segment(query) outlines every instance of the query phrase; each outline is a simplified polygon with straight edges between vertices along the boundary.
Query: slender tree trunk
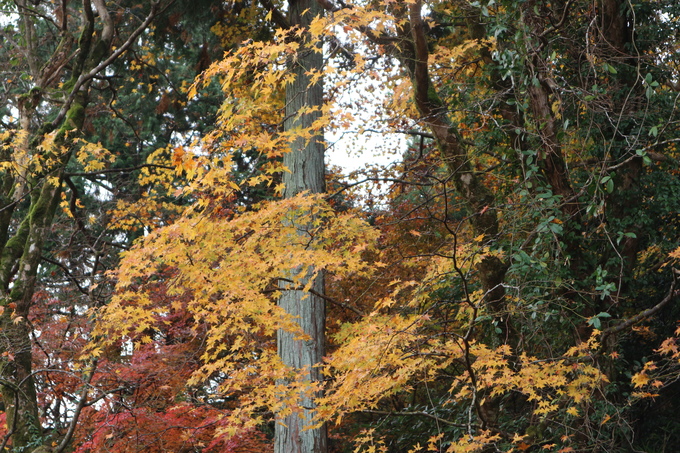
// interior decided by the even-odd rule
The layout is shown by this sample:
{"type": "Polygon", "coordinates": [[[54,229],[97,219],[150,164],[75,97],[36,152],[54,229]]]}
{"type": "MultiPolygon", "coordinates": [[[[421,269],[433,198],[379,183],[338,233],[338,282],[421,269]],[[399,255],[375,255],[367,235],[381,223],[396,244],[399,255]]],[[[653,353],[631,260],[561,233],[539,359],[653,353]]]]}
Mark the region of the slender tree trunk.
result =
{"type": "MultiPolygon", "coordinates": [[[[453,181],[457,190],[467,204],[472,214],[470,219],[475,235],[483,235],[485,244],[493,244],[497,239],[499,228],[497,212],[494,206],[494,195],[483,183],[473,167],[465,146],[461,141],[458,131],[449,119],[447,110],[434,87],[429,71],[429,50],[425,22],[422,17],[422,0],[418,0],[408,4],[409,26],[403,30],[403,49],[396,55],[407,69],[414,88],[414,102],[421,116],[421,120],[430,130],[449,170],[454,174],[453,181]]],[[[497,312],[502,312],[505,291],[502,285],[509,264],[493,255],[487,255],[477,266],[482,287],[485,292],[485,301],[497,312]]]]}
{"type": "Polygon", "coordinates": [[[1,176],[0,197],[0,292],[0,387],[7,417],[8,439],[0,439],[0,443],[10,439],[13,452],[44,452],[52,450],[42,444],[48,441],[43,435],[33,365],[31,332],[33,328],[29,322],[44,245],[48,238],[61,197],[63,172],[72,155],[73,137],[83,126],[92,76],[86,74],[98,66],[109,54],[114,32],[112,19],[109,15],[104,0],[86,0],[82,2],[83,13],[77,51],[71,48],[76,39],[64,30],[60,43],[48,60],[42,61],[44,49],[39,49],[33,15],[24,13],[33,9],[29,1],[16,2],[22,12],[21,21],[27,63],[36,86],[18,98],[19,124],[27,137],[24,143],[9,150],[21,164],[22,173],[17,176],[6,170],[1,176]],[[42,96],[49,90],[56,99],[58,93],[69,102],[63,103],[59,115],[50,124],[37,114],[42,103],[52,101],[42,96]],[[31,199],[28,211],[12,234],[12,216],[16,211],[14,202],[25,198],[31,199]],[[55,150],[40,150],[39,145],[45,134],[55,131],[55,150]],[[62,79],[61,71],[71,56],[75,55],[70,66],[71,80],[55,89],[56,82],[62,79]],[[43,153],[48,164],[39,170],[29,166],[30,156],[43,153]],[[97,22],[101,25],[96,31],[97,22]]]}
{"type": "MultiPolygon", "coordinates": [[[[278,331],[278,352],[284,364],[294,369],[303,371],[305,381],[312,383],[321,381],[322,377],[318,367],[325,353],[325,301],[315,294],[324,294],[324,279],[322,274],[312,276],[308,267],[301,267],[291,270],[291,274],[307,273],[305,283],[313,278],[312,287],[314,294],[293,289],[284,290],[278,304],[296,320],[309,339],[303,340],[297,339],[295,334],[282,330],[278,331]]],[[[309,70],[322,70],[323,62],[320,48],[312,49],[305,47],[304,43],[292,70],[297,78],[286,90],[286,120],[283,126],[287,132],[297,129],[309,130],[321,112],[308,113],[298,117],[297,113],[301,108],[321,107],[323,100],[323,86],[321,81],[311,85],[309,70]]],[[[324,156],[323,133],[318,129],[310,140],[301,135],[292,144],[291,151],[284,156],[284,165],[291,171],[284,174],[285,197],[291,197],[301,192],[320,193],[325,191],[324,174],[324,156]]],[[[276,424],[275,453],[324,453],[327,449],[327,437],[325,425],[309,429],[314,422],[314,395],[300,395],[298,404],[302,411],[295,411],[276,424]]],[[[306,28],[313,18],[321,14],[322,10],[314,0],[289,0],[289,16],[291,25],[306,28]]]]}

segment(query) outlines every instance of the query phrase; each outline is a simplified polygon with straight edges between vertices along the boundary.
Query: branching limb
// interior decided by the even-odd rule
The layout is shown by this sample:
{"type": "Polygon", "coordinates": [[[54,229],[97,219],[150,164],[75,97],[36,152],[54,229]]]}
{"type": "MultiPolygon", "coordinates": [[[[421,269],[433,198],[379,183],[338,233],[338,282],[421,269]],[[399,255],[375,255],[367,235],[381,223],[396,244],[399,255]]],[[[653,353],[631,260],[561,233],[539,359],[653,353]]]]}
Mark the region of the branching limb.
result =
{"type": "Polygon", "coordinates": [[[54,453],[62,453],[69,445],[74,434],[83,408],[86,407],[88,398],[88,392],[98,363],[99,362],[95,359],[87,375],[80,393],[80,397],[72,417],[67,431],[57,448],[54,451],[54,453]]]}
{"type": "Polygon", "coordinates": [[[149,13],[142,23],[128,38],[123,44],[114,51],[111,55],[88,72],[80,75],[74,85],[69,96],[59,112],[56,118],[52,121],[51,125],[53,129],[57,128],[65,118],[80,89],[100,72],[111,64],[129,49],[137,39],[147,28],[152,21],[159,13],[160,5],[160,1],[154,1],[151,5],[149,13]]]}
{"type": "Polygon", "coordinates": [[[81,286],[77,278],[70,273],[68,267],[57,261],[44,256],[41,259],[46,262],[56,266],[62,269],[68,279],[74,284],[75,284],[79,292],[81,292],[83,295],[90,296],[89,291],[81,286]]]}
{"type": "MultiPolygon", "coordinates": [[[[421,411],[393,411],[373,410],[367,409],[360,412],[371,414],[390,416],[416,416],[429,418],[446,425],[461,428],[468,428],[467,424],[456,423],[429,413],[421,411]]],[[[476,426],[473,428],[477,429],[480,428],[476,426]]]]}
{"type": "Polygon", "coordinates": [[[680,273],[677,269],[673,269],[673,281],[667,294],[658,304],[614,326],[612,326],[602,331],[602,336],[603,340],[609,336],[622,331],[652,316],[668,304],[671,300],[680,295],[680,291],[675,289],[677,278],[680,273]]]}

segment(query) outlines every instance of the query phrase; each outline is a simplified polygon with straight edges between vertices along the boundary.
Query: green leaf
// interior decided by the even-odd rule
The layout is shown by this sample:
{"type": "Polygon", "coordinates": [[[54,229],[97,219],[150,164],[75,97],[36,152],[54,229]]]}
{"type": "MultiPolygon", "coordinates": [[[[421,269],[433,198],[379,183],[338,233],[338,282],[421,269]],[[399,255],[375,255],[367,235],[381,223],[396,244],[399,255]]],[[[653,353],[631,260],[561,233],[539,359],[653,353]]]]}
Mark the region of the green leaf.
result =
{"type": "Polygon", "coordinates": [[[599,318],[597,317],[593,317],[589,319],[588,318],[587,324],[599,330],[601,327],[601,322],[599,318]]]}
{"type": "Polygon", "coordinates": [[[606,186],[606,191],[609,193],[613,193],[614,189],[614,181],[611,179],[608,180],[606,186]]]}

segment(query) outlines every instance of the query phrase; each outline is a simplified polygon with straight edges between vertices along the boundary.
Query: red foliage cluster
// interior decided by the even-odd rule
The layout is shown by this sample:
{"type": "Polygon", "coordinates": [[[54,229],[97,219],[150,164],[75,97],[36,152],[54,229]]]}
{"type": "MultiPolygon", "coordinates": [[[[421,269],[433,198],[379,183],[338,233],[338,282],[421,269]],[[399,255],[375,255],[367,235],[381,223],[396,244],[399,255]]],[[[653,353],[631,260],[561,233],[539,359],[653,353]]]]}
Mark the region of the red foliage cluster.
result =
{"type": "Polygon", "coordinates": [[[206,405],[200,406],[187,403],[180,403],[163,411],[159,412],[147,407],[134,408],[130,410],[115,411],[90,409],[84,416],[81,433],[84,437],[75,453],[91,453],[103,451],[112,452],[146,452],[150,453],[173,452],[202,452],[206,453],[229,452],[237,453],[256,452],[265,452],[271,450],[263,434],[253,430],[231,437],[225,434],[220,434],[220,428],[225,428],[220,411],[206,405]]]}

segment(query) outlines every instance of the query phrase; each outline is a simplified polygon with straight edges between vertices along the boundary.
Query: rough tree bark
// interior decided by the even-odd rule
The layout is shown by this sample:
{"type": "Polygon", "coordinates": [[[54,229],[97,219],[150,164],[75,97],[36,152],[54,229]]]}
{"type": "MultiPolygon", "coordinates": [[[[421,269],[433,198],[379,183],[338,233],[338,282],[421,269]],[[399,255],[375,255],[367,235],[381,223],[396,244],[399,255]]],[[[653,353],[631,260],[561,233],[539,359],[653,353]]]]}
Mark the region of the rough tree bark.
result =
{"type": "MultiPolygon", "coordinates": [[[[305,373],[304,380],[313,383],[322,379],[318,365],[325,354],[325,301],[317,295],[324,293],[324,278],[322,274],[311,276],[309,268],[302,267],[290,271],[294,275],[309,273],[304,278],[308,282],[310,278],[314,279],[311,286],[315,294],[290,288],[283,291],[279,304],[286,312],[295,318],[307,336],[306,340],[296,339],[295,333],[279,330],[277,342],[278,352],[284,364],[296,370],[301,370],[305,373]]],[[[323,101],[323,86],[321,81],[311,85],[309,70],[322,70],[323,60],[320,48],[311,48],[305,45],[303,37],[303,44],[292,69],[296,80],[286,88],[286,119],[284,126],[285,131],[309,130],[321,111],[296,116],[302,108],[321,107],[323,101]]],[[[291,172],[284,173],[285,197],[291,197],[301,192],[320,193],[325,191],[324,174],[324,156],[323,133],[318,129],[310,140],[301,135],[293,141],[291,151],[284,156],[284,164],[291,172]]],[[[300,395],[298,405],[303,408],[302,413],[294,412],[276,424],[275,453],[324,453],[327,449],[326,425],[310,428],[314,415],[314,398],[309,395],[300,395]]],[[[315,0],[289,0],[289,25],[306,29],[313,18],[321,14],[322,10],[315,0]]]]}

